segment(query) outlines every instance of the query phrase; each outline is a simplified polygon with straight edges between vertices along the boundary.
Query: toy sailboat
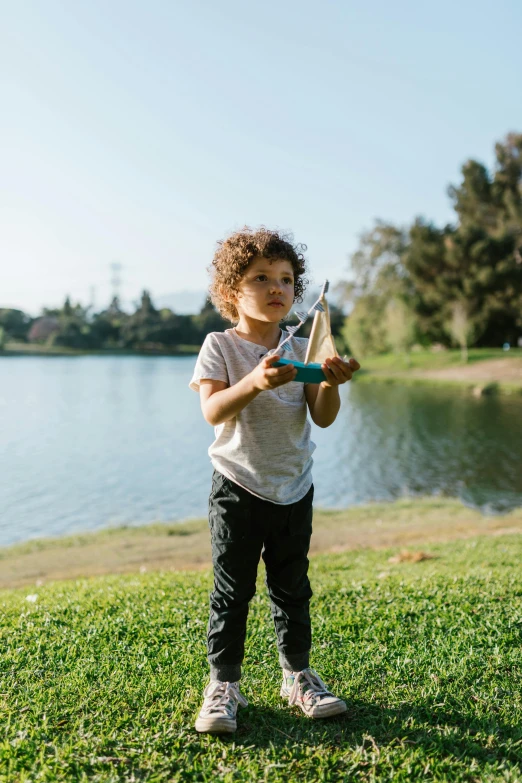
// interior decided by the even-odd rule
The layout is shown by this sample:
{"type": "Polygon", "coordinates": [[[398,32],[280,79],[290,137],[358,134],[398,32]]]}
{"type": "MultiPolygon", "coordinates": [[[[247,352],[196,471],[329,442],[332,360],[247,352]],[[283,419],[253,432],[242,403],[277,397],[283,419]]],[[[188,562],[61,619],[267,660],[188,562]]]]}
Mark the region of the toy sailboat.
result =
{"type": "Polygon", "coordinates": [[[290,335],[279,344],[274,353],[290,350],[289,342],[291,338],[306,321],[313,311],[315,314],[304,363],[289,359],[281,358],[272,365],[276,367],[289,364],[293,364],[297,370],[297,375],[294,380],[305,383],[319,383],[327,378],[320,367],[326,358],[331,358],[339,355],[331,332],[329,310],[325,295],[329,287],[329,283],[327,279],[323,286],[320,296],[308,311],[296,311],[295,314],[300,322],[294,326],[285,326],[290,335]]]}

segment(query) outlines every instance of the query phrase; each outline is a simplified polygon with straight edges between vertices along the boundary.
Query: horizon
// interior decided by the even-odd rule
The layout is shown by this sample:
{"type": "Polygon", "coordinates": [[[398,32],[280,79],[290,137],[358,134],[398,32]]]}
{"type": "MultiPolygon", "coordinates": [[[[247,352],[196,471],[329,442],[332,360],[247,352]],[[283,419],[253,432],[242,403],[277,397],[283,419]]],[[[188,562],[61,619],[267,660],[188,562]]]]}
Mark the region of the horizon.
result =
{"type": "MultiPolygon", "coordinates": [[[[184,290],[156,296],[148,289],[143,289],[149,293],[154,307],[158,310],[169,309],[176,315],[197,315],[202,309],[207,300],[208,291],[202,289],[184,290]],[[182,307],[181,299],[185,300],[182,307]]],[[[72,306],[78,305],[91,310],[91,315],[98,314],[109,307],[111,299],[103,303],[88,303],[73,299],[66,295],[63,301],[54,306],[44,306],[47,310],[60,309],[68,297],[72,306]]],[[[304,305],[313,303],[321,290],[321,285],[310,285],[306,290],[303,301],[304,305]]],[[[122,311],[131,314],[139,305],[142,291],[137,298],[123,302],[119,300],[119,305],[122,311]]],[[[45,315],[42,308],[39,312],[32,312],[28,310],[22,310],[34,320],[45,315]]],[[[329,298],[331,307],[339,304],[335,290],[330,290],[329,298]]],[[[5,308],[0,305],[0,309],[12,309],[21,310],[21,308],[5,308]]]]}

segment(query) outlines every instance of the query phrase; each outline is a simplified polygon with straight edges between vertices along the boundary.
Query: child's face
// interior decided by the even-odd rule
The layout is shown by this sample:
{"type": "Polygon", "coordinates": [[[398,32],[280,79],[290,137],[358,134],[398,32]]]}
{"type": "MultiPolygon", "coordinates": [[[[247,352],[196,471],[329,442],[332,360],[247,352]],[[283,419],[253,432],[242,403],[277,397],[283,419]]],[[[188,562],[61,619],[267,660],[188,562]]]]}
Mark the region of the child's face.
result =
{"type": "Polygon", "coordinates": [[[245,315],[258,321],[277,323],[288,314],[294,300],[294,273],[291,263],[285,259],[268,259],[261,257],[256,257],[250,263],[239,285],[235,303],[240,316],[245,315]]]}

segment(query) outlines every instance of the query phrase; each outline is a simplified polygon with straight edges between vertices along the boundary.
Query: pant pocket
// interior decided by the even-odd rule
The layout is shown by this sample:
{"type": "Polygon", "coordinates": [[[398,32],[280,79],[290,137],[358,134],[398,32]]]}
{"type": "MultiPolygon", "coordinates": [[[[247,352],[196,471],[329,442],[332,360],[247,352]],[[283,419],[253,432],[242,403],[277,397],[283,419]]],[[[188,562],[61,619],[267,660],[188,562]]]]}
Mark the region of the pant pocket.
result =
{"type": "Polygon", "coordinates": [[[213,471],[211,489],[209,497],[209,506],[217,491],[219,490],[222,485],[224,480],[225,480],[225,476],[216,470],[213,471]]]}
{"type": "Polygon", "coordinates": [[[313,483],[306,495],[299,501],[294,504],[290,515],[288,527],[290,535],[302,535],[311,536],[312,532],[313,514],[313,508],[314,488],[313,483]]]}
{"type": "Polygon", "coordinates": [[[222,479],[218,479],[209,499],[209,524],[213,543],[240,541],[250,537],[251,531],[251,494],[225,477],[220,475],[222,479]]]}

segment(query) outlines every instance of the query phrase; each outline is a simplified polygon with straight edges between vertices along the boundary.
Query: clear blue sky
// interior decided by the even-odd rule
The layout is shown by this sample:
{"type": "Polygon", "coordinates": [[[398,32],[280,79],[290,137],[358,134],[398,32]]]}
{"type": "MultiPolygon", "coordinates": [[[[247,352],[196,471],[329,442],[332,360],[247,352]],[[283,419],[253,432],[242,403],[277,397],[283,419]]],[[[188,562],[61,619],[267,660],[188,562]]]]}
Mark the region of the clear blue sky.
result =
{"type": "Polygon", "coordinates": [[[404,225],[420,213],[440,223],[453,219],[445,187],[459,179],[460,165],[470,156],[492,165],[494,143],[511,130],[522,130],[522,3],[518,0],[442,0],[438,2],[362,0],[220,0],[103,0],[24,0],[3,6],[0,148],[1,152],[0,306],[16,306],[36,313],[41,305],[61,303],[66,292],[86,303],[93,284],[99,308],[109,299],[110,261],[123,263],[123,299],[134,299],[146,285],[155,297],[185,289],[204,289],[216,240],[241,225],[266,225],[292,230],[297,240],[307,243],[313,279],[346,277],[347,255],[356,248],[358,235],[378,217],[404,225]]]}

